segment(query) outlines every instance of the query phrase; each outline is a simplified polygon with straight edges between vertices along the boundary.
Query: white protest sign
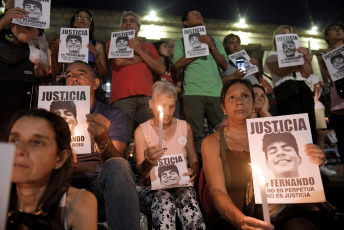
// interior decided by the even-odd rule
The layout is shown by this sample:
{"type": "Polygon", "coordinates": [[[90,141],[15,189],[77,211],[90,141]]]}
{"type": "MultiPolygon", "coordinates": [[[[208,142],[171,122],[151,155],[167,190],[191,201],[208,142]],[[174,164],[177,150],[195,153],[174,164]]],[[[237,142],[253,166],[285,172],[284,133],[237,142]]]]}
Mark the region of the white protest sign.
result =
{"type": "Polygon", "coordinates": [[[184,42],[185,54],[186,58],[190,58],[194,57],[205,56],[209,55],[209,48],[207,44],[201,43],[198,39],[200,35],[206,35],[206,30],[205,26],[196,26],[198,27],[187,28],[183,28],[183,38],[184,42]]]}
{"type": "Polygon", "coordinates": [[[134,50],[128,46],[129,40],[135,37],[135,31],[133,30],[126,30],[128,31],[114,32],[111,34],[111,38],[109,50],[108,58],[130,58],[134,57],[134,50]]]}
{"type": "Polygon", "coordinates": [[[244,77],[251,75],[258,72],[258,68],[257,66],[250,63],[250,59],[251,59],[245,50],[242,50],[238,52],[233,54],[228,55],[228,57],[234,64],[236,67],[237,60],[242,60],[243,58],[244,62],[246,71],[246,73],[244,77]]]}
{"type": "Polygon", "coordinates": [[[87,28],[61,28],[60,37],[61,42],[60,43],[59,47],[58,62],[67,63],[71,63],[77,60],[80,60],[84,62],[88,63],[88,58],[89,50],[87,46],[89,42],[89,29],[87,28]]]}
{"type": "Polygon", "coordinates": [[[39,86],[38,107],[43,108],[47,110],[55,113],[59,115],[65,119],[69,126],[71,131],[71,146],[74,153],[79,154],[84,154],[91,153],[91,139],[89,134],[87,130],[88,126],[86,119],[86,114],[90,114],[90,90],[89,86],[39,86]]]}
{"type": "Polygon", "coordinates": [[[49,28],[50,24],[50,15],[51,1],[49,0],[15,0],[15,7],[18,7],[28,11],[28,17],[23,19],[15,18],[12,19],[12,22],[19,25],[38,28],[47,29],[49,28]]]}
{"type": "MultiPolygon", "coordinates": [[[[266,191],[268,203],[302,203],[325,202],[325,197],[321,177],[318,165],[310,161],[309,157],[305,155],[304,146],[312,142],[311,132],[307,114],[297,114],[291,115],[261,118],[251,119],[247,119],[247,127],[249,138],[251,161],[253,165],[259,168],[265,178],[266,186],[266,191]]],[[[256,203],[261,203],[260,189],[258,181],[258,175],[253,173],[254,190],[256,203]]]]}
{"type": "Polygon", "coordinates": [[[327,68],[330,74],[332,81],[334,82],[344,77],[344,45],[341,45],[341,46],[327,53],[322,55],[327,68]]]}
{"type": "Polygon", "coordinates": [[[300,46],[300,42],[297,34],[278,34],[280,35],[276,35],[275,39],[278,56],[278,63],[279,67],[284,67],[302,65],[304,64],[304,58],[302,54],[296,51],[300,46]]]}

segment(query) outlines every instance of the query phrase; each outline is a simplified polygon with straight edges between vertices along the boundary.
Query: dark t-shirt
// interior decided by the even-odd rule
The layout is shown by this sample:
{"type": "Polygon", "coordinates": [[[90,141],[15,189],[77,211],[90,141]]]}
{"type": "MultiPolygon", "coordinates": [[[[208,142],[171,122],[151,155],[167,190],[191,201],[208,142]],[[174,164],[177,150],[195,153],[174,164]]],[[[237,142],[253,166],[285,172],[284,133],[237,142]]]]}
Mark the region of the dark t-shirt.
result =
{"type": "MultiPolygon", "coordinates": [[[[99,156],[95,148],[95,143],[93,139],[91,141],[91,154],[77,154],[77,158],[78,162],[77,170],[74,172],[72,177],[73,181],[73,185],[80,188],[89,188],[89,181],[94,179],[98,177],[99,172],[101,168],[101,164],[99,156]]],[[[127,144],[127,128],[125,114],[118,108],[106,105],[96,100],[95,100],[91,108],[91,113],[97,113],[102,115],[108,119],[111,123],[109,130],[109,137],[111,141],[119,141],[127,144]]]]}

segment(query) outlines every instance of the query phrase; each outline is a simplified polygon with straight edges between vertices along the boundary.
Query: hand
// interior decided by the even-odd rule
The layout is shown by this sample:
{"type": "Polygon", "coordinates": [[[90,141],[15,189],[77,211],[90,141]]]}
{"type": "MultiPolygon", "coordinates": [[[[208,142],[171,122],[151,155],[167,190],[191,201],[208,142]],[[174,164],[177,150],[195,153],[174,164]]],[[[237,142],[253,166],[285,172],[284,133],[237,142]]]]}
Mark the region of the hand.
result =
{"type": "Polygon", "coordinates": [[[94,58],[94,63],[99,57],[99,53],[97,49],[94,45],[88,43],[87,46],[90,51],[92,54],[94,58]]]}
{"type": "Polygon", "coordinates": [[[299,47],[298,49],[297,47],[297,51],[301,53],[302,54],[304,58],[306,58],[308,54],[308,50],[307,49],[303,47],[299,47]]]}
{"type": "Polygon", "coordinates": [[[246,71],[236,70],[232,75],[232,77],[236,78],[234,79],[239,79],[246,75],[247,72],[246,71]]]}
{"type": "Polygon", "coordinates": [[[264,95],[265,99],[264,104],[261,110],[261,112],[265,114],[268,113],[270,105],[269,106],[269,101],[266,95],[264,95]]]}
{"type": "Polygon", "coordinates": [[[164,152],[161,146],[159,145],[152,145],[154,146],[149,146],[144,152],[144,156],[145,160],[151,164],[153,166],[155,166],[156,165],[158,160],[164,155],[164,152]]]}
{"type": "Polygon", "coordinates": [[[0,22],[1,22],[0,24],[7,25],[9,25],[12,21],[13,18],[18,18],[23,19],[28,17],[28,12],[26,10],[16,7],[17,8],[13,8],[9,9],[1,19],[0,22]]]}
{"type": "Polygon", "coordinates": [[[134,51],[135,53],[140,52],[144,51],[143,50],[141,45],[141,41],[137,38],[133,38],[129,40],[128,46],[133,49],[134,49],[134,51]]]}
{"type": "Polygon", "coordinates": [[[99,146],[105,145],[108,140],[109,137],[108,136],[109,128],[111,124],[109,120],[107,118],[100,114],[87,114],[86,116],[87,120],[86,120],[89,125],[88,128],[88,132],[90,133],[94,140],[97,144],[99,146]]]}
{"type": "Polygon", "coordinates": [[[190,176],[190,178],[188,182],[191,182],[193,185],[194,183],[198,177],[199,175],[198,171],[194,169],[190,168],[188,168],[188,172],[184,173],[183,176],[190,176]]]}
{"type": "Polygon", "coordinates": [[[52,54],[57,55],[59,51],[59,45],[61,41],[59,38],[55,38],[51,40],[49,44],[50,49],[52,53],[52,54]]]}
{"type": "Polygon", "coordinates": [[[258,68],[258,60],[254,58],[251,58],[250,61],[250,63],[257,66],[258,68]]]}
{"type": "Polygon", "coordinates": [[[326,158],[324,153],[322,149],[317,145],[313,144],[306,144],[305,147],[305,151],[306,155],[310,158],[310,161],[320,166],[324,164],[326,162],[326,158]]]}
{"type": "Polygon", "coordinates": [[[215,46],[213,39],[208,35],[200,35],[198,38],[198,40],[202,43],[206,44],[210,47],[208,48],[214,48],[215,46]]]}
{"type": "Polygon", "coordinates": [[[245,216],[242,221],[240,227],[239,225],[239,229],[256,229],[269,230],[273,230],[274,228],[275,227],[271,224],[255,218],[247,216],[245,216]]]}

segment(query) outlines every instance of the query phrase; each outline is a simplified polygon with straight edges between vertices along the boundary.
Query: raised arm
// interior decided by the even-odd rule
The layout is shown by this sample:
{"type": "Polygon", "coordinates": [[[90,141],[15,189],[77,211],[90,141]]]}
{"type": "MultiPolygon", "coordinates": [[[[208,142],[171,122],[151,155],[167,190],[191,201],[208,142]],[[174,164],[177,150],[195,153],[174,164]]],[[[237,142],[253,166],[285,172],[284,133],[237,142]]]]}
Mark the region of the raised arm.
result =
{"type": "MultiPolygon", "coordinates": [[[[294,72],[300,72],[302,76],[302,77],[307,78],[310,76],[311,72],[311,68],[308,62],[305,61],[303,65],[287,67],[279,68],[278,63],[278,61],[274,61],[270,62],[267,61],[266,63],[271,72],[272,72],[279,76],[285,76],[289,75],[294,72]]],[[[307,57],[307,49],[303,47],[300,47],[296,50],[299,52],[305,57],[307,57]]]]}
{"type": "Polygon", "coordinates": [[[103,45],[97,41],[96,46],[89,44],[87,46],[93,55],[94,59],[94,62],[97,72],[102,79],[105,80],[108,73],[108,70],[106,64],[105,53],[103,45]]]}
{"type": "Polygon", "coordinates": [[[223,168],[220,156],[220,148],[219,137],[218,132],[205,138],[202,143],[202,150],[203,164],[205,175],[211,198],[216,208],[221,215],[223,217],[232,224],[238,229],[273,229],[272,225],[265,222],[245,215],[238,209],[229,196],[226,189],[223,168]]]}
{"type": "Polygon", "coordinates": [[[137,163],[136,167],[139,175],[141,178],[145,179],[149,178],[150,172],[153,167],[157,164],[158,159],[160,159],[164,154],[164,152],[160,145],[156,145],[148,146],[145,140],[143,131],[141,126],[139,126],[135,131],[134,136],[136,148],[136,159],[137,163]]]}
{"type": "MultiPolygon", "coordinates": [[[[214,42],[213,38],[208,35],[202,35],[198,38],[200,42],[208,45],[209,47],[209,49],[217,64],[224,72],[226,70],[228,66],[228,62],[227,61],[222,55],[219,51],[214,42]]],[[[220,44],[219,42],[218,46],[222,46],[221,42],[220,44]]],[[[223,47],[222,48],[223,50],[223,47]]]]}
{"type": "Polygon", "coordinates": [[[97,151],[100,157],[100,160],[102,164],[108,159],[115,157],[121,157],[125,158],[126,143],[114,140],[114,141],[110,140],[109,134],[109,130],[111,123],[107,118],[100,114],[87,114],[86,117],[89,124],[88,130],[95,142],[97,147],[97,151]]]}

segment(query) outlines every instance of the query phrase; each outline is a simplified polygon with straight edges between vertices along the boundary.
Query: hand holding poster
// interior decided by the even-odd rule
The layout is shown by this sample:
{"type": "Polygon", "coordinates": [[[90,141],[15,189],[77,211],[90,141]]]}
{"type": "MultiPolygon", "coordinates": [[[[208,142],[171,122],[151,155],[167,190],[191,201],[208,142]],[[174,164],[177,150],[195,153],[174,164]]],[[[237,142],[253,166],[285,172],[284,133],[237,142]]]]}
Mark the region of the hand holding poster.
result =
{"type": "Polygon", "coordinates": [[[237,62],[238,60],[242,60],[243,62],[244,69],[246,72],[245,76],[244,77],[251,75],[258,72],[258,68],[257,66],[250,63],[250,59],[251,59],[245,50],[242,50],[238,52],[230,55],[228,55],[229,59],[233,62],[235,66],[237,66],[237,62]]]}
{"type": "Polygon", "coordinates": [[[15,7],[18,7],[28,11],[28,17],[23,19],[15,18],[13,18],[12,22],[19,25],[38,28],[46,29],[49,28],[50,24],[50,15],[51,1],[49,0],[15,0],[15,7]]]}
{"type": "Polygon", "coordinates": [[[184,176],[183,174],[188,172],[186,162],[182,153],[179,154],[165,155],[158,160],[157,165],[153,167],[150,174],[151,184],[151,190],[155,190],[178,187],[189,187],[194,185],[190,182],[188,182],[190,178],[189,176],[184,176]]]}
{"type": "Polygon", "coordinates": [[[11,185],[12,171],[14,163],[15,148],[14,145],[6,144],[4,143],[0,143],[0,166],[1,170],[0,177],[1,184],[0,189],[0,229],[5,229],[5,225],[7,221],[8,213],[8,207],[10,195],[11,185]]]}
{"type": "Polygon", "coordinates": [[[88,63],[88,58],[89,50],[87,46],[89,42],[89,29],[87,28],[61,28],[60,37],[61,42],[60,43],[59,47],[58,62],[69,63],[71,63],[77,60],[80,60],[85,62],[88,63]]]}
{"type": "Polygon", "coordinates": [[[300,42],[297,34],[278,34],[280,35],[276,35],[275,40],[277,49],[278,57],[278,63],[279,67],[284,67],[302,65],[304,64],[304,59],[302,54],[298,52],[297,51],[297,50],[300,46],[300,42]]]}
{"type": "Polygon", "coordinates": [[[194,57],[205,56],[209,55],[209,48],[207,44],[202,43],[197,39],[202,35],[206,35],[206,30],[205,26],[196,26],[198,27],[187,28],[183,28],[183,38],[184,42],[185,54],[186,58],[190,58],[194,57]]]}
{"type": "Polygon", "coordinates": [[[128,31],[113,32],[111,36],[110,46],[109,51],[108,58],[130,58],[134,57],[134,50],[128,46],[129,40],[135,37],[135,31],[133,30],[126,30],[128,31]]]}
{"type": "Polygon", "coordinates": [[[332,81],[334,82],[340,79],[344,78],[344,45],[341,45],[341,46],[327,53],[322,55],[327,68],[330,74],[332,81]]]}
{"type": "MultiPolygon", "coordinates": [[[[252,119],[247,119],[247,128],[249,136],[249,140],[251,160],[252,164],[258,167],[262,172],[266,182],[266,192],[269,203],[302,203],[325,202],[325,197],[318,165],[310,161],[309,157],[305,155],[304,146],[312,142],[310,127],[307,114],[290,115],[252,119]]],[[[261,203],[261,199],[257,173],[253,173],[254,190],[256,203],[261,203]]]]}
{"type": "Polygon", "coordinates": [[[90,136],[87,130],[88,126],[86,119],[86,114],[90,114],[90,90],[89,86],[39,86],[38,108],[43,108],[47,110],[55,113],[59,115],[65,119],[68,124],[70,128],[72,139],[71,147],[72,147],[74,153],[78,154],[82,154],[91,153],[91,141],[90,136]]]}

